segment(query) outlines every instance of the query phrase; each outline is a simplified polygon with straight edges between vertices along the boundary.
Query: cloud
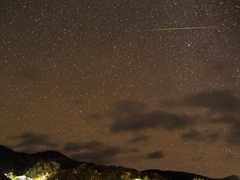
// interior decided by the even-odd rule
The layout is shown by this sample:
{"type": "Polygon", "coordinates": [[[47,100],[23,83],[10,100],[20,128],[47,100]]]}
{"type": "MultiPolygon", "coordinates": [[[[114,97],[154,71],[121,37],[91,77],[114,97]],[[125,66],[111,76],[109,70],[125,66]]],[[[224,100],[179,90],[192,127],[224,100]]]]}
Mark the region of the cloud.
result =
{"type": "Polygon", "coordinates": [[[186,140],[196,140],[196,141],[204,139],[203,138],[203,137],[201,133],[195,130],[192,130],[189,132],[181,135],[182,138],[186,140]]]}
{"type": "Polygon", "coordinates": [[[116,119],[111,128],[112,133],[113,132],[124,131],[137,131],[149,128],[155,128],[160,127],[167,130],[182,129],[183,129],[187,126],[194,124],[194,123],[191,118],[186,115],[179,115],[168,113],[161,111],[156,111],[154,112],[148,112],[144,114],[131,114],[123,119],[119,118],[116,119]]]}
{"type": "Polygon", "coordinates": [[[208,122],[214,123],[218,123],[230,125],[234,124],[238,122],[240,122],[240,120],[239,115],[233,113],[231,114],[225,113],[227,114],[220,114],[219,116],[215,115],[215,116],[213,115],[212,119],[210,116],[210,121],[208,122]]]}
{"type": "Polygon", "coordinates": [[[110,163],[114,162],[114,157],[115,157],[122,151],[118,148],[114,147],[110,147],[100,150],[96,150],[88,152],[76,153],[69,156],[73,159],[75,159],[81,161],[87,162],[91,162],[99,164],[103,164],[110,163]]]}
{"type": "MultiPolygon", "coordinates": [[[[225,140],[227,144],[232,145],[240,145],[239,138],[240,140],[240,120],[239,116],[240,104],[240,99],[229,91],[205,91],[200,93],[187,96],[181,99],[179,104],[184,106],[198,108],[206,108],[210,110],[211,117],[206,117],[210,120],[208,122],[220,124],[225,124],[227,129],[225,136],[225,140]]],[[[202,141],[215,142],[220,138],[218,133],[203,134],[196,131],[192,131],[182,135],[182,138],[187,140],[202,141]]]]}
{"type": "Polygon", "coordinates": [[[227,144],[235,145],[240,146],[240,122],[236,122],[235,124],[234,122],[230,128],[229,132],[226,137],[226,139],[225,139],[227,144]]]}
{"type": "Polygon", "coordinates": [[[178,104],[178,105],[183,106],[198,108],[207,108],[210,110],[217,112],[227,113],[230,112],[236,112],[239,110],[240,106],[240,99],[236,96],[235,96],[229,91],[205,91],[203,92],[202,92],[183,97],[178,104]]]}
{"type": "Polygon", "coordinates": [[[172,99],[160,100],[161,106],[166,105],[164,106],[172,108],[177,107],[182,107],[199,109],[204,108],[208,110],[208,113],[200,114],[198,119],[202,119],[201,123],[211,123],[211,126],[215,124],[220,124],[225,126],[226,130],[225,132],[216,132],[208,133],[204,132],[202,133],[195,130],[190,131],[180,136],[185,140],[190,140],[200,142],[198,141],[215,142],[220,138],[224,138],[226,143],[229,145],[240,145],[238,139],[240,139],[240,108],[240,101],[239,97],[235,96],[233,92],[224,90],[220,91],[215,90],[213,91],[204,91],[199,93],[193,94],[177,99],[172,99]],[[220,134],[224,134],[221,137],[220,134]]]}
{"type": "Polygon", "coordinates": [[[129,142],[132,144],[136,144],[140,142],[145,142],[149,140],[149,137],[145,135],[140,135],[135,137],[129,142]]]}
{"type": "Polygon", "coordinates": [[[88,149],[87,150],[95,149],[99,149],[103,147],[103,144],[98,141],[88,141],[90,142],[78,143],[67,143],[64,147],[64,151],[69,152],[71,152],[83,150],[86,149],[84,150],[88,149]]]}
{"type": "Polygon", "coordinates": [[[90,142],[82,143],[78,144],[72,143],[66,145],[64,149],[66,151],[71,152],[75,152],[69,156],[72,158],[80,161],[97,163],[100,164],[104,164],[114,162],[114,158],[120,153],[123,151],[119,148],[114,146],[105,145],[97,141],[92,141],[90,142]]]}
{"type": "Polygon", "coordinates": [[[182,134],[181,137],[185,140],[189,140],[197,142],[201,141],[210,142],[208,143],[213,143],[218,141],[220,137],[218,132],[207,132],[199,133],[201,132],[194,130],[192,130],[187,133],[182,134]]]}
{"type": "Polygon", "coordinates": [[[29,151],[32,151],[38,147],[41,146],[45,147],[50,149],[58,147],[58,144],[51,141],[49,135],[33,133],[34,132],[26,132],[21,135],[17,136],[12,136],[8,138],[11,139],[16,139],[17,141],[21,141],[16,145],[12,147],[23,149],[25,149],[29,151]]]}
{"type": "Polygon", "coordinates": [[[168,107],[172,108],[177,107],[200,108],[205,108],[211,110],[209,111],[224,113],[230,113],[237,112],[240,108],[240,99],[236,96],[230,91],[225,90],[223,91],[214,90],[212,91],[204,91],[197,93],[188,95],[178,99],[163,99],[159,100],[160,107],[168,107]]]}
{"type": "MultiPolygon", "coordinates": [[[[113,106],[113,110],[109,113],[113,119],[110,129],[112,133],[125,132],[134,132],[137,134],[147,129],[155,129],[159,128],[170,131],[180,129],[180,130],[192,128],[197,128],[198,123],[203,123],[209,126],[209,131],[200,132],[194,129],[179,135],[183,140],[208,143],[216,143],[221,139],[225,140],[226,144],[239,146],[240,132],[240,116],[239,112],[240,106],[240,99],[231,92],[229,91],[204,91],[199,93],[188,95],[178,99],[172,100],[165,100],[161,101],[162,105],[165,103],[174,110],[174,107],[180,107],[200,109],[204,108],[208,109],[208,113],[198,114],[197,117],[184,114],[171,113],[171,111],[167,111],[160,110],[150,111],[145,103],[138,101],[122,101],[116,102],[113,106]],[[223,132],[219,131],[212,131],[210,128],[219,124],[224,125],[227,130],[223,132]]],[[[140,142],[144,142],[148,141],[148,137],[146,133],[145,136],[137,136],[130,140],[130,143],[136,144],[140,142]]]]}
{"type": "Polygon", "coordinates": [[[143,102],[139,101],[127,100],[122,100],[120,101],[119,101],[113,104],[113,110],[111,114],[116,115],[118,115],[124,113],[130,113],[130,114],[138,112],[143,112],[147,110],[147,104],[143,102]]]}
{"type": "Polygon", "coordinates": [[[148,158],[151,159],[160,159],[164,157],[164,154],[160,151],[154,151],[156,152],[152,152],[147,155],[148,158]]]}
{"type": "Polygon", "coordinates": [[[169,113],[162,111],[147,111],[147,106],[145,103],[137,101],[131,101],[123,100],[125,101],[120,101],[114,104],[113,109],[114,110],[110,113],[114,120],[112,126],[111,125],[111,130],[113,133],[123,131],[132,131],[136,132],[144,129],[151,128],[155,128],[160,127],[167,130],[182,129],[183,129],[188,126],[195,124],[196,121],[195,121],[190,117],[186,115],[182,114],[177,114],[169,113]]]}
{"type": "Polygon", "coordinates": [[[97,113],[94,113],[89,115],[85,118],[88,120],[96,120],[101,119],[101,115],[97,113]]]}
{"type": "Polygon", "coordinates": [[[129,152],[136,153],[140,151],[138,148],[131,148],[130,147],[129,152]]]}

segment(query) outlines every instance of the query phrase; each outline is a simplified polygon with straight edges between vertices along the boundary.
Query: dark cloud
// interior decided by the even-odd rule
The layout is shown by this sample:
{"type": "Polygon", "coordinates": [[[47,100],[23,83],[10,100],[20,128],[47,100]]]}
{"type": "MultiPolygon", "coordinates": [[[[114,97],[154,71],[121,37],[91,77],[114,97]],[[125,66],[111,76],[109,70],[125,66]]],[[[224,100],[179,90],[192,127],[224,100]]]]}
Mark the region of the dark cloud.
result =
{"type": "Polygon", "coordinates": [[[145,142],[149,140],[149,137],[145,135],[141,135],[134,137],[130,142],[131,144],[135,144],[141,142],[145,142]]]}
{"type": "Polygon", "coordinates": [[[101,118],[101,115],[97,113],[94,113],[89,115],[85,118],[91,120],[96,120],[101,118]]]}
{"type": "Polygon", "coordinates": [[[156,152],[152,152],[147,155],[148,158],[151,159],[160,159],[164,157],[164,154],[160,151],[154,151],[156,152]]]}
{"type": "Polygon", "coordinates": [[[212,132],[206,135],[204,135],[205,139],[204,140],[210,143],[214,143],[218,141],[220,138],[220,133],[218,132],[212,132]]]}
{"type": "Polygon", "coordinates": [[[67,152],[71,152],[83,150],[99,149],[103,147],[103,144],[98,141],[88,141],[90,142],[78,143],[68,143],[64,146],[64,150],[67,152]]]}
{"type": "Polygon", "coordinates": [[[114,121],[111,127],[111,130],[114,134],[114,132],[125,131],[134,131],[136,132],[144,129],[151,128],[155,128],[160,127],[167,130],[182,129],[183,129],[188,126],[195,124],[196,121],[195,121],[190,117],[186,115],[168,113],[163,111],[141,112],[135,111],[129,107],[128,108],[128,113],[123,112],[121,113],[115,114],[114,121]]]}
{"type": "MultiPolygon", "coordinates": [[[[213,91],[209,92],[205,91],[197,94],[195,94],[185,97],[180,101],[182,105],[190,107],[201,108],[208,108],[212,116],[208,118],[209,122],[225,124],[227,129],[225,136],[225,140],[227,144],[236,145],[240,145],[239,138],[240,140],[240,120],[239,116],[240,104],[240,99],[229,91],[213,91]]],[[[203,134],[196,131],[193,131],[180,136],[184,139],[189,140],[200,141],[198,140],[204,141],[215,142],[220,138],[218,133],[203,134]]]]}
{"type": "Polygon", "coordinates": [[[219,133],[215,132],[205,132],[201,133],[201,132],[194,130],[192,130],[187,133],[182,134],[181,137],[185,140],[191,140],[196,142],[203,141],[211,143],[213,143],[219,140],[220,136],[219,138],[219,133]]]}
{"type": "Polygon", "coordinates": [[[193,130],[189,132],[181,135],[182,138],[186,140],[196,140],[196,141],[204,139],[203,138],[203,137],[201,133],[195,130],[193,130]]]}
{"type": "Polygon", "coordinates": [[[213,111],[225,113],[228,112],[236,112],[239,110],[240,106],[240,99],[236,96],[235,96],[229,91],[205,91],[199,93],[190,95],[185,97],[181,100],[180,101],[179,105],[184,106],[199,108],[207,108],[213,111]]]}
{"type": "Polygon", "coordinates": [[[102,162],[104,164],[109,163],[114,161],[114,157],[123,151],[122,149],[114,146],[106,145],[98,141],[88,141],[90,142],[76,143],[67,143],[63,148],[65,152],[72,153],[70,156],[71,158],[76,159],[80,161],[90,162],[97,163],[101,164],[102,162]]]}
{"type": "Polygon", "coordinates": [[[160,98],[159,103],[160,108],[166,107],[170,108],[174,107],[179,106],[179,104],[178,100],[168,99],[161,99],[160,98]]]}
{"type": "Polygon", "coordinates": [[[113,118],[114,119],[113,123],[111,127],[111,130],[113,133],[121,131],[132,131],[137,132],[144,129],[151,128],[157,128],[159,127],[167,130],[182,129],[183,129],[188,126],[192,125],[196,123],[196,120],[195,120],[189,116],[182,114],[178,114],[170,113],[158,110],[159,111],[147,111],[147,106],[145,103],[138,101],[130,101],[124,100],[126,101],[120,101],[114,104],[112,112],[110,114],[113,118]]]}
{"type": "Polygon", "coordinates": [[[34,132],[26,132],[21,135],[17,136],[12,136],[8,138],[13,139],[19,141],[20,141],[17,145],[13,146],[13,148],[26,149],[28,151],[34,151],[37,147],[42,146],[47,148],[50,149],[58,147],[58,144],[51,141],[50,142],[50,137],[49,135],[33,133],[34,132]]]}
{"type": "MultiPolygon", "coordinates": [[[[164,105],[171,108],[176,107],[199,108],[204,108],[210,111],[206,114],[200,115],[200,117],[203,121],[201,122],[208,123],[213,123],[210,125],[219,124],[223,124],[227,130],[224,132],[225,138],[227,144],[236,145],[240,145],[239,141],[240,137],[240,126],[239,128],[240,120],[240,116],[239,112],[240,108],[240,101],[239,97],[235,96],[231,91],[220,91],[214,90],[212,91],[205,91],[198,93],[189,95],[179,99],[160,100],[161,107],[164,105]]],[[[223,136],[219,137],[221,132],[200,132],[193,130],[180,136],[185,140],[190,140],[198,142],[200,141],[211,142],[209,143],[216,142],[219,138],[223,138],[223,136]]]]}
{"type": "Polygon", "coordinates": [[[226,137],[226,143],[228,144],[240,146],[240,122],[237,122],[233,124],[232,125],[230,128],[229,132],[226,137]]]}
{"type": "Polygon", "coordinates": [[[240,122],[240,120],[238,116],[231,114],[226,114],[222,115],[218,117],[213,117],[211,120],[211,122],[216,123],[231,124],[233,124],[237,122],[240,122]]]}
{"type": "Polygon", "coordinates": [[[129,152],[136,153],[140,151],[138,148],[133,148],[129,149],[129,152]]]}
{"type": "Polygon", "coordinates": [[[220,91],[215,90],[211,91],[204,91],[197,93],[185,96],[179,99],[163,99],[159,100],[159,103],[160,107],[180,107],[199,108],[205,108],[215,112],[228,113],[237,112],[240,108],[240,99],[236,96],[230,91],[220,91]]]}
{"type": "Polygon", "coordinates": [[[120,148],[111,146],[103,146],[99,149],[90,149],[84,152],[76,153],[75,153],[69,156],[73,159],[76,159],[80,161],[89,162],[91,162],[101,164],[111,163],[114,162],[114,158],[120,153],[123,151],[120,148]]]}
{"type": "Polygon", "coordinates": [[[147,110],[147,104],[143,102],[139,101],[127,100],[122,100],[120,101],[119,101],[113,104],[113,109],[112,114],[115,115],[120,115],[118,114],[122,115],[124,113],[128,113],[130,114],[138,112],[143,112],[147,110]]]}

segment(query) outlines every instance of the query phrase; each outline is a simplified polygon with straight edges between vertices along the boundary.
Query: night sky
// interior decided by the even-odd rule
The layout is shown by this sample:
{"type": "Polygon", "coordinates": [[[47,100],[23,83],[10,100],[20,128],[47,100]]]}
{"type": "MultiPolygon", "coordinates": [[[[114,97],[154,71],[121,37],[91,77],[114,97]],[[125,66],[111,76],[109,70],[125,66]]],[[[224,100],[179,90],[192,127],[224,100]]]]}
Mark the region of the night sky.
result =
{"type": "Polygon", "coordinates": [[[211,177],[223,177],[234,174],[240,176],[240,0],[93,0],[0,0],[0,128],[0,143],[18,151],[31,153],[48,150],[57,150],[73,159],[110,165],[120,165],[140,170],[151,169],[171,170],[195,173],[211,177]]]}

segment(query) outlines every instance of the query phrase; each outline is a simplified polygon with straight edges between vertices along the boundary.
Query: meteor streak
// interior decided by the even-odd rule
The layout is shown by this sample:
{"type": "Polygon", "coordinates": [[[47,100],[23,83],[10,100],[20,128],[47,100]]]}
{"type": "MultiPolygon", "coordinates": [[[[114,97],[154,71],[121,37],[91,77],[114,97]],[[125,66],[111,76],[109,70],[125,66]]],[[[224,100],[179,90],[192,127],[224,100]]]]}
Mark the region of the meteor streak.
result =
{"type": "Polygon", "coordinates": [[[216,26],[201,26],[199,27],[187,27],[173,28],[164,28],[149,30],[152,31],[167,31],[180,30],[184,30],[199,29],[203,29],[216,28],[216,26]]]}

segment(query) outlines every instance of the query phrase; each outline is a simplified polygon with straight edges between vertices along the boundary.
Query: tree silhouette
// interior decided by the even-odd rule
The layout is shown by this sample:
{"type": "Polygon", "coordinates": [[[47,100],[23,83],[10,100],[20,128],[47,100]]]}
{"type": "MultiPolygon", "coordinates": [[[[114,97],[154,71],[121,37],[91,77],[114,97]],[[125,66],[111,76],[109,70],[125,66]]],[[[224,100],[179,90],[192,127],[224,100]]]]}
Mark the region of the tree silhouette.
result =
{"type": "Polygon", "coordinates": [[[53,161],[48,161],[50,162],[39,162],[36,164],[26,172],[26,176],[31,178],[35,178],[43,176],[46,176],[55,172],[60,168],[60,164],[53,161]]]}

